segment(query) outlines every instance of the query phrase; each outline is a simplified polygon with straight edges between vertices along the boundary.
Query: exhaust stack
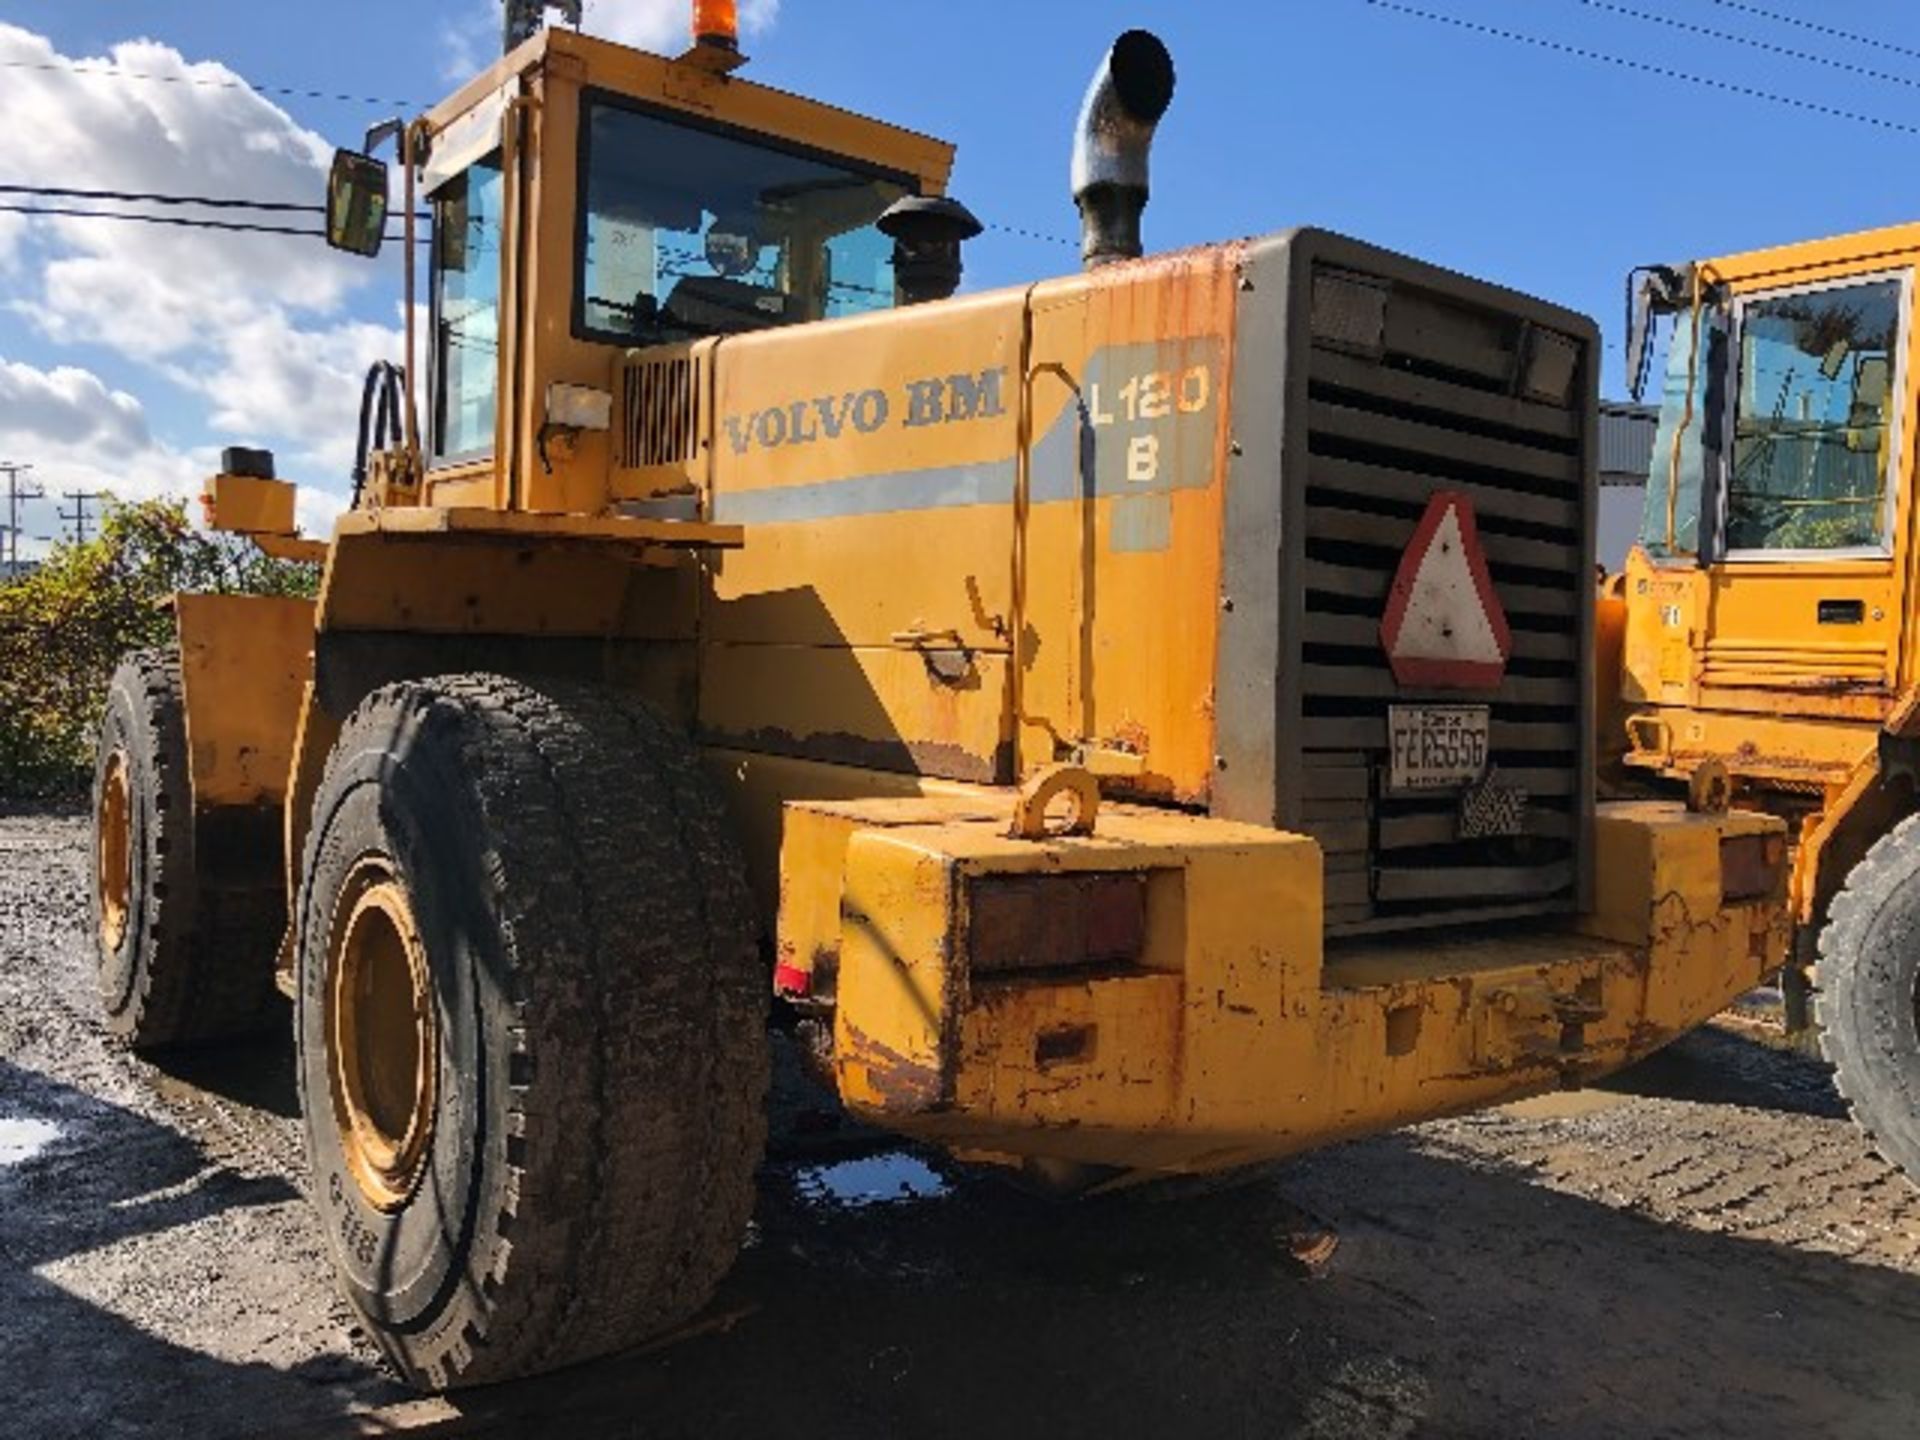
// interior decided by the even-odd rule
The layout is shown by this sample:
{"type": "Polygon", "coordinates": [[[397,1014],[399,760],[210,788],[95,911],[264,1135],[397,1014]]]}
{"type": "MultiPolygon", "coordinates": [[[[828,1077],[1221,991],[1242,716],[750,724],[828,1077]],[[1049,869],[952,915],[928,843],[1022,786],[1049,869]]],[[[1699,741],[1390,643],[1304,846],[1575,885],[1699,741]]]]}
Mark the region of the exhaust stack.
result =
{"type": "Polygon", "coordinates": [[[1148,197],[1148,159],[1155,128],[1171,103],[1175,86],[1174,64],[1165,45],[1152,33],[1135,28],[1118,37],[1095,73],[1084,99],[1074,137],[1071,172],[1073,198],[1081,214],[1083,265],[1089,269],[1142,255],[1140,222],[1148,197]]]}

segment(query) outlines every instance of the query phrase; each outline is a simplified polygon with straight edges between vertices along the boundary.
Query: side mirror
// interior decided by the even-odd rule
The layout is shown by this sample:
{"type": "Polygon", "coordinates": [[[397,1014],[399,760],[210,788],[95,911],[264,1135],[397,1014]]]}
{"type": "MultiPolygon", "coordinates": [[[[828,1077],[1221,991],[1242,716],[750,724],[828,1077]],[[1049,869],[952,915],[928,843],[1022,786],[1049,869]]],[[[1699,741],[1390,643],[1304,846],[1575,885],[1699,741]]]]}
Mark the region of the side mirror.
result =
{"type": "Polygon", "coordinates": [[[377,257],[383,241],[388,211],[388,166],[366,154],[341,150],[335,152],[329,176],[326,210],[326,240],[331,247],[365,257],[377,257]]]}
{"type": "Polygon", "coordinates": [[[1691,279],[1672,267],[1648,264],[1629,272],[1627,283],[1627,313],[1626,376],[1629,393],[1636,402],[1642,400],[1649,377],[1656,316],[1676,313],[1687,301],[1687,287],[1691,279]]]}

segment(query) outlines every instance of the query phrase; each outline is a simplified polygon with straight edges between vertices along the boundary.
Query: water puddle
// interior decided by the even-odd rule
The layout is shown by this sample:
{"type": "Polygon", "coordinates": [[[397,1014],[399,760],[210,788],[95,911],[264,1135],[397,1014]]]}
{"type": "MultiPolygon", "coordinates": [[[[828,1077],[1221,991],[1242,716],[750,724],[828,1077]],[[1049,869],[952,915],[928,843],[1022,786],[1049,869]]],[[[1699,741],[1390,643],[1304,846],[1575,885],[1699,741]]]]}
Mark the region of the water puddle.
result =
{"type": "Polygon", "coordinates": [[[27,1163],[41,1154],[61,1134],[58,1126],[43,1120],[0,1116],[0,1169],[27,1163]]]}
{"type": "Polygon", "coordinates": [[[948,1183],[924,1161],[902,1151],[801,1168],[796,1177],[796,1186],[809,1200],[849,1208],[936,1198],[948,1193],[948,1183]]]}

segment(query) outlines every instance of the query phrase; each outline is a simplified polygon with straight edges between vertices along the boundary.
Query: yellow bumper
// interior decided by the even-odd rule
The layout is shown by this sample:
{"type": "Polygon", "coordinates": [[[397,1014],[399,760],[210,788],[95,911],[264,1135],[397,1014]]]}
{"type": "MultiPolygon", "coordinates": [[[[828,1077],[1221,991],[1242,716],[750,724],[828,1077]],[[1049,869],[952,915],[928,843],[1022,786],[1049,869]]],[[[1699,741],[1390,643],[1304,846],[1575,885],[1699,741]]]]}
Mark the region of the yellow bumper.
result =
{"type": "Polygon", "coordinates": [[[1009,838],[1000,795],[789,804],[782,853],[782,977],[833,1004],[833,1067],[842,1099],[859,1115],[900,1132],[967,1151],[1154,1170],[1214,1170],[1583,1081],[1635,1059],[1703,1021],[1783,962],[1784,835],[1778,820],[1750,813],[1700,817],[1659,802],[1600,807],[1596,911],[1582,920],[1396,939],[1322,951],[1320,850],[1308,837],[1179,813],[1122,807],[1103,808],[1095,836],[1032,841],[1009,838]]]}

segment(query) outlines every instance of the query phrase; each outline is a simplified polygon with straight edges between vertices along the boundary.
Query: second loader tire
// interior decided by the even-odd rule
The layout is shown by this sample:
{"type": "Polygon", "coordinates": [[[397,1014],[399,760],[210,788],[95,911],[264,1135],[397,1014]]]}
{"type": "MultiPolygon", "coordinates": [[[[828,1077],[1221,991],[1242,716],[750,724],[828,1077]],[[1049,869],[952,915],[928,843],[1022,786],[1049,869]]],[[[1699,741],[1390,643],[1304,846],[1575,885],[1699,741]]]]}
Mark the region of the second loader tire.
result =
{"type": "Polygon", "coordinates": [[[300,898],[295,1038],[314,1195],[346,1296],[390,1359],[417,1385],[444,1390],[533,1374],[625,1348],[689,1319],[731,1265],[751,1217],[768,1079],[767,986],[740,859],[690,742],[644,706],[599,686],[465,674],[398,683],[373,692],[346,722],[316,795],[300,898]]]}
{"type": "Polygon", "coordinates": [[[1822,1047],[1853,1116],[1883,1156],[1920,1183],[1920,817],[1909,817],[1880,839],[1856,866],[1833,901],[1820,939],[1815,1006],[1822,1047]]]}
{"type": "MultiPolygon", "coordinates": [[[[206,839],[194,810],[188,762],[184,699],[177,652],[167,647],[127,655],[112,675],[98,740],[93,790],[91,901],[98,981],[110,1033],[137,1051],[155,1051],[257,1030],[270,1018],[276,998],[273,970],[285,923],[284,889],[277,863],[279,850],[252,865],[251,883],[223,883],[199,842],[206,839]]],[[[261,816],[270,839],[279,832],[276,814],[261,816]]]]}

